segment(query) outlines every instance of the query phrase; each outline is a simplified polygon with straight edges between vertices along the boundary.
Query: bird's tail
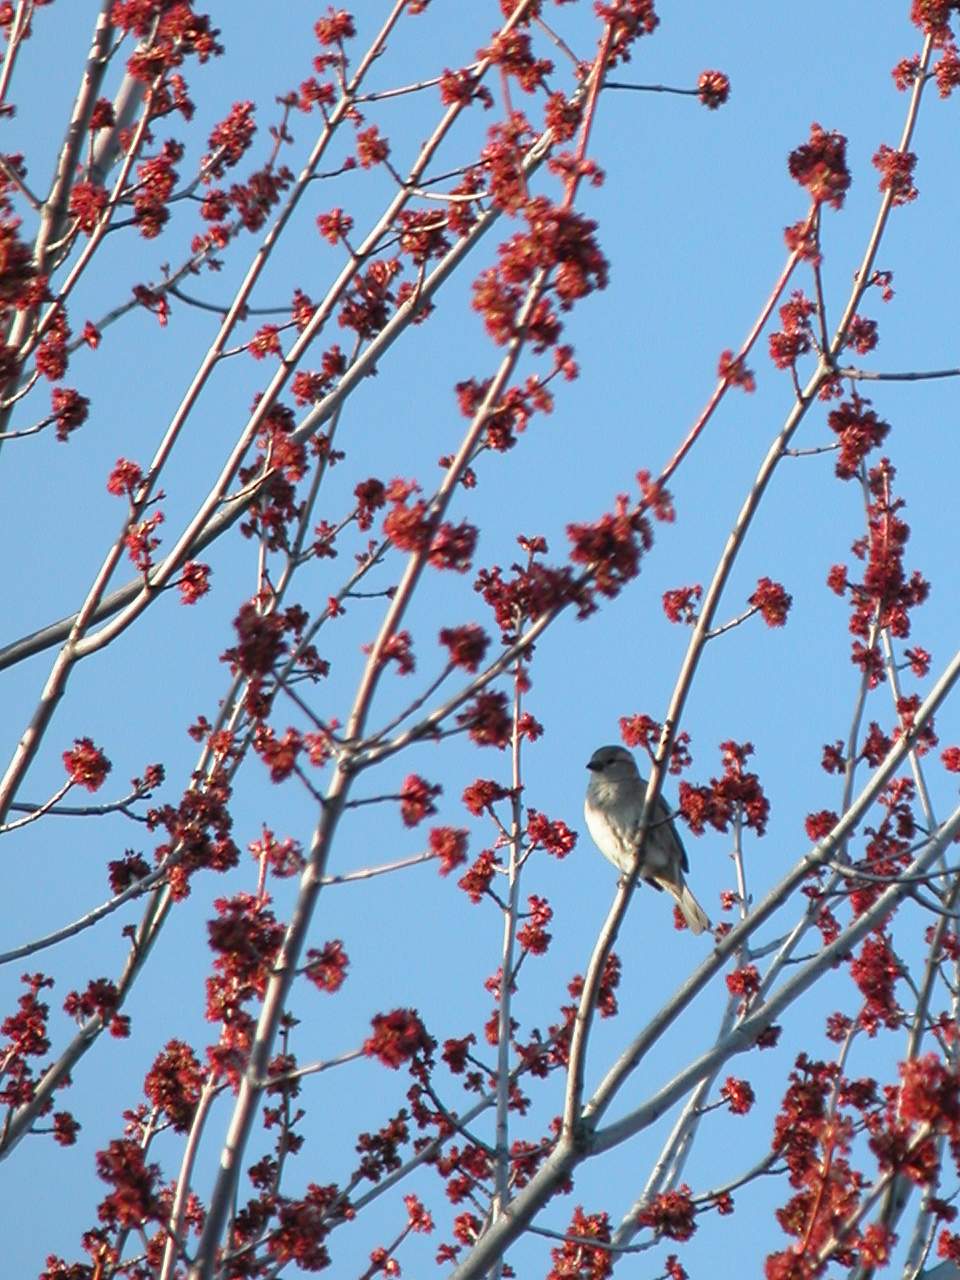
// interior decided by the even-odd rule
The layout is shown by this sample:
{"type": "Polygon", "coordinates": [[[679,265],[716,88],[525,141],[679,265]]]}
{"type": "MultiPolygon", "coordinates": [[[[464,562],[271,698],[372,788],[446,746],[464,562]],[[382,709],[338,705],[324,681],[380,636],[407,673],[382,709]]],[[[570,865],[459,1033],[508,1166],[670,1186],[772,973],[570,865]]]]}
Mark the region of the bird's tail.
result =
{"type": "Polygon", "coordinates": [[[661,881],[663,885],[674,897],[690,929],[695,935],[710,929],[710,920],[686,884],[677,885],[661,881]]]}

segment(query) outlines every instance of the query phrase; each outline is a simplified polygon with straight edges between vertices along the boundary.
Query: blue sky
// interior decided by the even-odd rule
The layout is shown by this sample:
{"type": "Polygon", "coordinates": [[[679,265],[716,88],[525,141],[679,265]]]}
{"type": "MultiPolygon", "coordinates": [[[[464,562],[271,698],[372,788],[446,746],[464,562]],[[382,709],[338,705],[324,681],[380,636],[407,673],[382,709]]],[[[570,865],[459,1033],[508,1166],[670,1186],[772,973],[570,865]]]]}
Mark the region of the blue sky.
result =
{"type": "MultiPolygon", "coordinates": [[[[483,460],[478,487],[451,511],[482,526],[476,565],[510,564],[517,534],[543,533],[560,560],[568,521],[596,519],[642,468],[659,471],[712,391],[719,352],[739,346],[783,265],[783,227],[806,214],[805,195],[787,175],[786,159],[815,121],[846,134],[853,184],[843,211],[824,214],[825,287],[831,318],[838,317],[879,201],[872,153],[897,139],[906,106],[888,71],[920,47],[905,4],[717,5],[676,0],[618,80],[690,86],[705,67],[728,73],[731,101],[715,114],[688,97],[605,93],[591,147],[607,181],[581,198],[612,266],[609,288],[580,305],[567,324],[582,372],[507,456],[483,460]]],[[[805,851],[804,814],[839,805],[839,784],[819,769],[822,744],[846,736],[858,682],[848,656],[847,608],[823,583],[864,527],[860,489],[834,480],[830,455],[781,465],[731,580],[720,618],[738,614],[760,575],[781,580],[795,601],[788,627],[772,632],[756,619],[710,645],[685,712],[697,782],[718,772],[720,740],[750,740],[772,810],[767,836],[747,847],[750,888],[760,897],[805,851]]],[[[639,580],[585,624],[566,615],[537,647],[528,706],[547,732],[525,755],[525,802],[578,828],[586,759],[634,711],[663,716],[688,639],[660,608],[664,589],[707,580],[745,493],[792,400],[791,380],[768,362],[765,337],[755,350],[756,395],[731,394],[671,485],[678,519],[660,526],[639,580]]],[[[45,436],[4,446],[0,466],[5,535],[5,642],[75,609],[123,517],[103,484],[117,456],[148,459],[214,330],[211,316],[178,306],[167,329],[139,310],[105,333],[100,351],[78,353],[67,381],[92,399],[91,421],[65,446],[45,436]]],[[[326,894],[312,943],[340,936],[353,964],[340,996],[297,993],[298,1053],[305,1063],[356,1047],[376,1010],[412,1004],[439,1038],[475,1030],[490,1011],[482,980],[497,968],[501,919],[426,867],[326,894]]],[[[110,796],[155,759],[166,764],[170,801],[185,786],[197,752],[184,729],[200,712],[212,719],[227,679],[218,655],[232,642],[231,618],[252,587],[255,553],[233,533],[209,552],[215,591],[194,610],[165,599],[107,651],[81,664],[20,798],[40,802],[62,781],[61,750],[89,734],[113,760],[110,796]]],[[[49,1252],[73,1258],[102,1191],[92,1174],[93,1151],[117,1134],[155,1052],[173,1035],[203,1044],[204,925],[215,897],[256,887],[248,856],[226,881],[201,880],[171,923],[127,1009],[135,1029],[130,1041],[98,1043],[62,1100],[84,1125],[78,1145],[63,1152],[41,1137],[25,1141],[0,1174],[14,1232],[8,1244],[10,1275],[36,1275],[49,1252]],[[56,1185],[60,1209],[53,1220],[36,1186],[56,1185]]],[[[491,372],[497,358],[469,304],[469,284],[511,229],[502,223],[442,294],[434,320],[408,334],[350,401],[341,427],[346,459],[332,474],[320,515],[334,519],[366,476],[433,478],[461,428],[453,385],[491,372]]],[[[880,325],[880,347],[864,364],[886,371],[956,366],[956,101],[927,93],[916,137],[918,201],[894,212],[877,265],[894,271],[895,301],[864,308],[880,325]]],[[[888,443],[913,532],[906,557],[934,586],[912,638],[934,654],[934,677],[954,645],[957,612],[956,384],[877,384],[873,406],[892,427],[888,443]]],[[[122,821],[49,819],[10,836],[3,951],[73,918],[105,896],[104,863],[144,837],[122,821]]],[[[190,75],[199,109],[187,156],[201,154],[209,128],[240,98],[256,101],[262,133],[275,114],[274,99],[308,75],[318,5],[233,3],[212,14],[228,53],[190,75]]],[[[4,151],[24,151],[33,188],[44,191],[97,6],[87,3],[40,10],[13,83],[18,115],[1,123],[4,151]]],[[[526,1029],[553,1020],[571,974],[583,971],[615,883],[585,834],[565,862],[537,861],[523,891],[545,895],[555,910],[551,953],[526,965],[517,1013],[526,1029]]],[[[641,889],[617,947],[624,964],[620,1018],[597,1027],[587,1074],[594,1081],[699,959],[706,943],[674,931],[662,900],[641,889]]],[[[760,1105],[748,1119],[708,1116],[687,1176],[697,1191],[734,1175],[763,1151],[786,1073],[798,1048],[827,1053],[821,1033],[830,998],[812,994],[793,1011],[778,1050],[732,1068],[753,1081],[760,1105]]],[[[341,1179],[351,1164],[353,1137],[402,1105],[406,1079],[365,1061],[318,1078],[303,1095],[308,1153],[291,1169],[292,1186],[341,1179]]],[[[167,546],[214,478],[265,371],[243,354],[224,363],[201,402],[166,479],[167,546]]],[[[406,24],[370,77],[371,89],[406,83],[470,61],[497,21],[498,5],[435,3],[406,24]]],[[[389,181],[348,174],[307,201],[253,303],[286,306],[295,283],[317,298],[340,261],[314,229],[315,213],[343,204],[364,227],[389,181]]],[[[75,331],[176,260],[194,225],[178,210],[168,239],[118,235],[74,300],[75,331]]],[[[782,1182],[743,1192],[733,1219],[709,1218],[681,1256],[691,1275],[742,1275],[741,1245],[783,1247],[770,1207],[787,1197],[782,1182]]],[[[70,987],[119,970],[134,909],[0,975],[4,1010],[15,1003],[19,970],[40,968],[56,977],[55,1010],[70,987]]],[[[633,1201],[670,1122],[578,1174],[575,1195],[544,1218],[562,1229],[574,1202],[618,1216],[633,1201]]],[[[467,825],[459,794],[474,776],[506,776],[504,756],[425,745],[391,763],[369,784],[383,792],[413,770],[445,786],[437,823],[467,825]]],[[[316,813],[295,782],[273,789],[254,762],[241,773],[232,811],[241,850],[267,826],[307,843],[316,813]]],[[[437,628],[486,617],[472,577],[432,576],[411,619],[424,684],[438,667],[437,628]]],[[[348,870],[417,852],[424,839],[376,809],[358,811],[341,833],[332,870],[348,870]]],[[[715,983],[649,1057],[635,1094],[645,1096],[712,1041],[724,994],[715,983]]],[[[382,603],[355,601],[330,642],[334,671],[320,714],[344,716],[382,603]]],[[[408,164],[438,114],[431,92],[368,110],[391,138],[398,167],[408,164]]],[[[332,1240],[338,1274],[361,1273],[367,1252],[402,1226],[402,1208],[390,1198],[332,1240]]],[[[12,751],[49,669],[49,652],[3,674],[3,750],[12,751]]],[[[728,836],[687,837],[695,891],[710,912],[732,880],[728,836]]],[[[258,242],[250,237],[191,291],[213,302],[227,301],[258,242]]],[[[591,50],[595,23],[583,2],[551,14],[578,50],[591,50]]],[[[304,605],[315,609],[338,583],[347,555],[306,575],[304,605]]],[[[850,1074],[889,1070],[900,1042],[862,1042],[850,1074]]],[[[477,112],[437,162],[455,165],[489,121],[477,112]]],[[[424,1276],[441,1230],[400,1255],[407,1275],[424,1276]]],[[[538,1135],[560,1104],[551,1083],[519,1137],[538,1135]]],[[[385,718],[420,686],[386,679],[377,718],[385,718]]],[[[803,449],[828,442],[824,412],[812,411],[794,444],[803,449]]],[[[295,116],[291,168],[307,153],[317,120],[295,116]]],[[[545,1256],[542,1240],[516,1248],[518,1273],[535,1274],[545,1256]]],[[[359,46],[388,8],[371,0],[358,12],[359,46]]],[[[623,1271],[655,1276],[669,1247],[659,1246],[623,1271]]],[[[960,739],[957,708],[949,703],[937,724],[943,744],[960,739]]],[[[421,1176],[414,1185],[444,1221],[441,1183],[421,1176]]],[[[938,816],[954,804],[949,775],[933,771],[938,816]]],[[[838,1005],[851,1011],[853,989],[841,974],[832,983],[838,1005]]],[[[889,692],[881,687],[867,716],[890,721],[889,692]]],[[[208,1189],[217,1157],[212,1146],[201,1162],[198,1191],[208,1189]]],[[[175,1169],[179,1151],[164,1137],[155,1155],[175,1169]]],[[[276,887],[278,915],[290,908],[294,885],[276,887]]],[[[491,837],[474,823],[473,854],[491,837]]],[[[54,1045],[71,1030],[55,1015],[54,1045]]]]}

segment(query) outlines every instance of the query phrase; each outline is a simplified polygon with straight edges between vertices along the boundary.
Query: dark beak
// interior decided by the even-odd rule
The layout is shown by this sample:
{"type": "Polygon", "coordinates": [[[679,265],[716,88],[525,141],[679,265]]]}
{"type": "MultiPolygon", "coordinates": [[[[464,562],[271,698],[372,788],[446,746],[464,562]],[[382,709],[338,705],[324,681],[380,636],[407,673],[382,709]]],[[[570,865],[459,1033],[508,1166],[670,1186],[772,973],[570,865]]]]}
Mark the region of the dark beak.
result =
{"type": "Polygon", "coordinates": [[[595,772],[600,770],[601,772],[602,766],[595,762],[591,761],[585,766],[590,770],[595,772]]]}

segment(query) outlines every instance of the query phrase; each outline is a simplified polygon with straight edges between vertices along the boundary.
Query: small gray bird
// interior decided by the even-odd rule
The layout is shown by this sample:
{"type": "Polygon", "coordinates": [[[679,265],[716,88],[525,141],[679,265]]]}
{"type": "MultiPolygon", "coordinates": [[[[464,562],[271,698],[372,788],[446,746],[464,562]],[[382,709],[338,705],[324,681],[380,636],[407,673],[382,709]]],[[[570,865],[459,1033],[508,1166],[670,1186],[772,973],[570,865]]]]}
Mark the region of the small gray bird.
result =
{"type": "MultiPolygon", "coordinates": [[[[623,747],[613,744],[596,749],[587,766],[591,773],[584,805],[586,823],[592,838],[602,854],[622,872],[632,871],[637,845],[637,835],[648,782],[639,774],[633,755],[623,747]]],[[[710,927],[709,919],[685,883],[683,872],[689,869],[687,856],[663,799],[658,798],[647,833],[640,876],[657,890],[666,889],[676,901],[692,933],[699,934],[710,927]]]]}

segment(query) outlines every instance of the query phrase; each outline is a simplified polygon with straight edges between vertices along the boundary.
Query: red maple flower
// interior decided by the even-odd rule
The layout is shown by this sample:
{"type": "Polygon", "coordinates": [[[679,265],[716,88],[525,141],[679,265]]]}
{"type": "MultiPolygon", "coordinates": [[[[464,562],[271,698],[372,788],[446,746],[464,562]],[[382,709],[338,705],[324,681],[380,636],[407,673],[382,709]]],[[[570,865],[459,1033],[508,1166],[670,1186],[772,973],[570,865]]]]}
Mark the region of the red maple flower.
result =
{"type": "Polygon", "coordinates": [[[85,788],[92,793],[98,790],[113,766],[101,750],[95,746],[90,737],[75,739],[73,749],[63,753],[64,766],[72,782],[85,788]]]}

